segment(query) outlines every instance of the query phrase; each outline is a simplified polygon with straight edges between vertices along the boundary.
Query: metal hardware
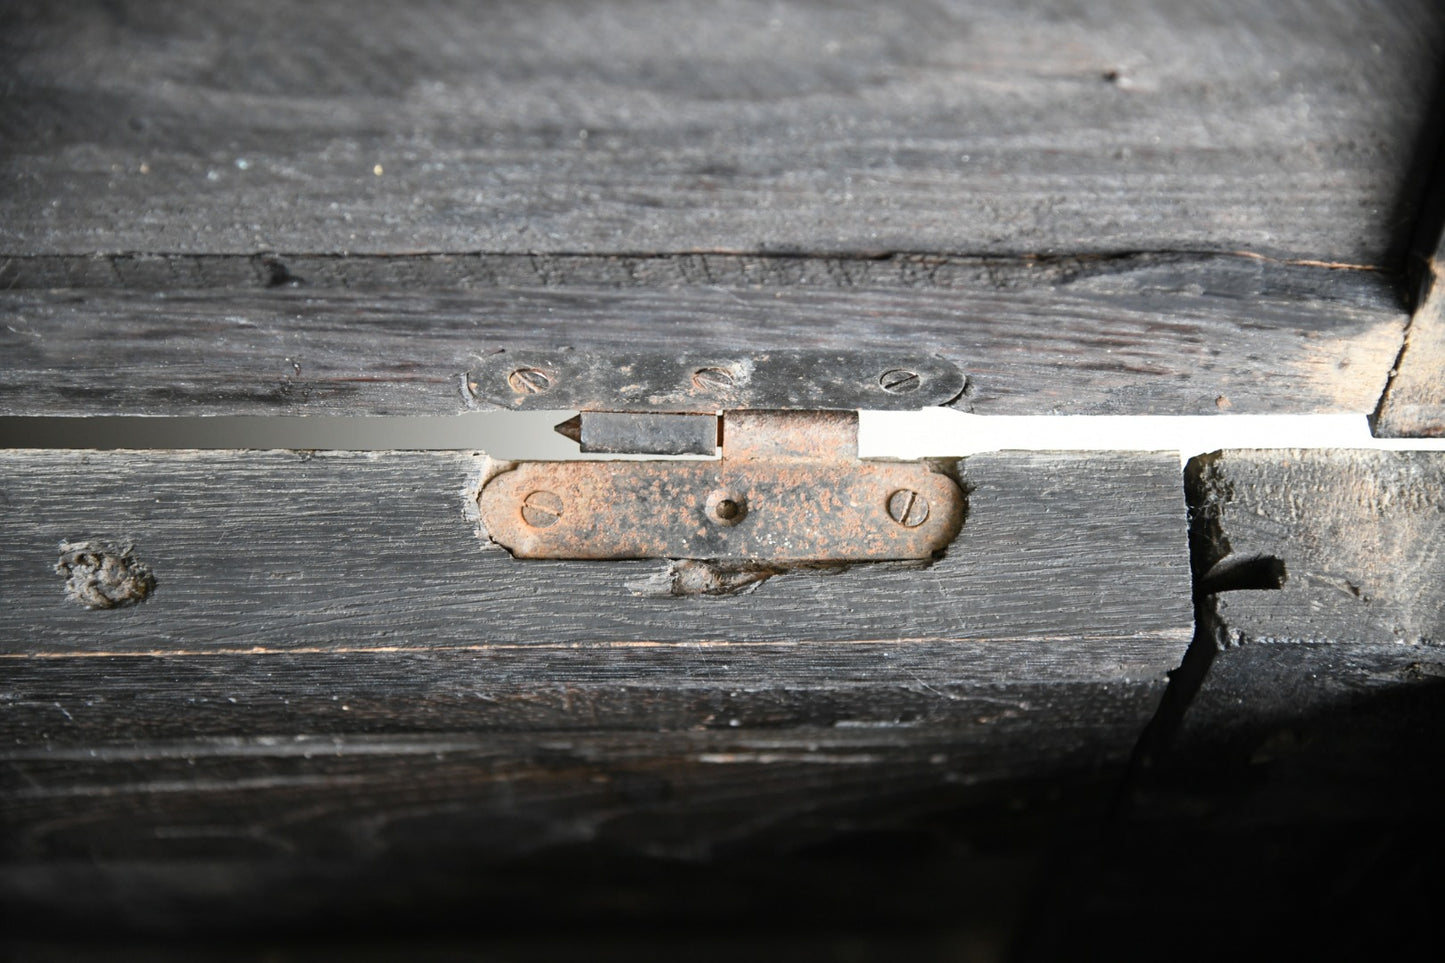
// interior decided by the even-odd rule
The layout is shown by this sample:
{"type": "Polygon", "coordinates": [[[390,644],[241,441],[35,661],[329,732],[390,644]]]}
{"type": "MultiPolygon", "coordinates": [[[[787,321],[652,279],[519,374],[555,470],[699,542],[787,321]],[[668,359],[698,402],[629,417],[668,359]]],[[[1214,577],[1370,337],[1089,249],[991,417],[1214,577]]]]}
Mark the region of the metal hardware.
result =
{"type": "Polygon", "coordinates": [[[551,378],[544,371],[534,368],[523,367],[510,370],[507,379],[508,385],[517,395],[534,395],[546,392],[551,385],[551,378]]]}
{"type": "Polygon", "coordinates": [[[715,414],[673,414],[596,411],[585,411],[554,428],[558,433],[579,443],[581,452],[673,455],[716,455],[720,421],[715,414]]]}
{"type": "Polygon", "coordinates": [[[563,502],[555,493],[544,490],[529,492],[522,500],[521,515],[524,523],[533,528],[546,528],[556,523],[561,517],[563,510],[563,502]]]}
{"type": "Polygon", "coordinates": [[[917,373],[907,369],[898,368],[885,371],[879,379],[880,386],[886,391],[893,394],[906,394],[917,390],[921,385],[921,379],[917,373]]]}
{"type": "Polygon", "coordinates": [[[472,405],[512,408],[631,412],[712,413],[737,410],[909,410],[950,403],[962,394],[967,380],[953,363],[935,356],[880,355],[872,352],[792,351],[774,351],[747,357],[692,353],[610,356],[581,352],[500,352],[484,358],[465,377],[465,394],[472,405]]]}
{"type": "Polygon", "coordinates": [[[909,528],[917,527],[926,521],[930,512],[929,501],[916,491],[909,489],[900,489],[891,495],[888,502],[888,513],[895,522],[909,528]]]}
{"type": "Polygon", "coordinates": [[[517,464],[491,478],[480,493],[479,512],[490,537],[519,558],[621,559],[653,557],[780,562],[849,562],[931,558],[956,536],[964,519],[964,494],[953,480],[926,463],[864,461],[857,458],[857,413],[853,411],[728,411],[723,416],[721,458],[714,461],[589,462],[534,462],[517,464]]]}

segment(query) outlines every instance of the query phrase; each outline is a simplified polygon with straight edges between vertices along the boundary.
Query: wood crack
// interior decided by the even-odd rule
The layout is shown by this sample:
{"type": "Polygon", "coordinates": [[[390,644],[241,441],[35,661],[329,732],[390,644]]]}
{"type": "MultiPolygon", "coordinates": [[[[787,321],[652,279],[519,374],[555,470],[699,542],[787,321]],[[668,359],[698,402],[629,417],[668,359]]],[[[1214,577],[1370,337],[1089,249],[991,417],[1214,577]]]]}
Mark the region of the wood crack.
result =
{"type": "Polygon", "coordinates": [[[1280,258],[1249,251],[1224,252],[1181,249],[1062,254],[1038,253],[1013,254],[923,251],[845,252],[828,254],[698,251],[630,253],[517,253],[480,251],[390,255],[283,252],[220,254],[153,252],[11,255],[0,261],[0,290],[75,288],[145,291],[278,288],[345,289],[550,287],[794,287],[1012,290],[1044,288],[1131,275],[1152,290],[1185,292],[1216,291],[1241,297],[1276,294],[1299,299],[1393,304],[1403,310],[1405,297],[1399,277],[1380,266],[1310,258],[1280,258]]]}

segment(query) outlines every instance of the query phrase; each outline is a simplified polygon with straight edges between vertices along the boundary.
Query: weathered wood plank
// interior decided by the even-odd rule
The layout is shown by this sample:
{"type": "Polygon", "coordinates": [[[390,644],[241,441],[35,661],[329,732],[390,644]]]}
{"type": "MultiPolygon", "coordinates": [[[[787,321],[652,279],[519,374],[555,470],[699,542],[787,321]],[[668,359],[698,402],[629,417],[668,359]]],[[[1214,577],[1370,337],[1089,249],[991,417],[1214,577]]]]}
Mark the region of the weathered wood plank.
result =
{"type": "Polygon", "coordinates": [[[1021,929],[1037,941],[1030,959],[1129,956],[1141,937],[1153,951],[1177,941],[1186,958],[1215,959],[1246,946],[1326,959],[1372,954],[1423,960],[1435,955],[1435,934],[1427,924],[1442,895],[1437,873],[1445,846],[1436,828],[1445,780],[1445,516],[1445,452],[1227,450],[1192,461],[1188,475],[1200,587],[1200,636],[1176,684],[1193,675],[1198,687],[1175,735],[1141,766],[1109,833],[1077,843],[1053,870],[1050,892],[1021,929]],[[1260,587],[1282,569],[1285,580],[1277,590],[1260,587]]]}
{"type": "Polygon", "coordinates": [[[1229,645],[1316,642],[1401,645],[1402,660],[1411,658],[1411,646],[1445,645],[1445,453],[1299,449],[1295,451],[1225,451],[1190,462],[1191,509],[1196,513],[1195,562],[1208,590],[1210,580],[1228,579],[1229,570],[1281,570],[1284,582],[1277,590],[1229,591],[1216,595],[1210,617],[1221,643],[1229,645]],[[1278,559],[1278,566],[1252,565],[1257,559],[1278,559]]]}
{"type": "MultiPolygon", "coordinates": [[[[1138,655],[1155,670],[1171,665],[1190,621],[1177,472],[1168,455],[988,455],[967,459],[963,483],[973,487],[965,529],[944,558],[926,570],[861,566],[842,577],[796,574],[776,577],[754,595],[710,600],[638,597],[629,586],[666,568],[666,562],[601,563],[518,561],[479,538],[474,506],[463,493],[477,483],[483,459],[471,454],[96,453],[11,452],[5,456],[4,581],[8,601],[0,625],[10,655],[142,654],[333,650],[422,652],[457,649],[618,646],[646,660],[644,642],[661,645],[897,642],[909,639],[1001,644],[965,676],[988,679],[1023,656],[1007,650],[1008,640],[1039,640],[1039,671],[1068,673],[1067,660],[1112,672],[1138,655]],[[68,599],[56,566],[59,542],[134,541],[134,554],[154,572],[155,589],[142,604],[96,612],[68,599]],[[1076,632],[1123,647],[1087,647],[1059,662],[1048,641],[1076,632]],[[1038,519],[1058,515],[1059,524],[1039,529],[1038,519]]],[[[808,650],[795,671],[804,675],[820,652],[808,650]]]]}
{"type": "Polygon", "coordinates": [[[182,293],[215,288],[335,288],[370,292],[474,290],[480,288],[772,288],[871,289],[1009,291],[1063,286],[1092,292],[1209,295],[1245,300],[1297,300],[1346,303],[1353,306],[1404,309],[1395,272],[1344,265],[1283,260],[1245,253],[1136,253],[984,256],[943,253],[878,253],[843,255],[750,253],[530,254],[477,253],[365,255],[270,252],[250,255],[218,255],[135,253],[74,255],[16,254],[0,255],[0,290],[70,288],[182,293]]]}
{"type": "MultiPolygon", "coordinates": [[[[1121,771],[1191,633],[1182,495],[1173,455],[988,455],[965,461],[970,517],[948,554],[926,569],[857,566],[842,573],[780,574],[747,595],[715,598],[638,596],[630,586],[667,563],[520,562],[482,541],[465,495],[482,468],[475,454],[107,453],[9,451],[0,456],[0,579],[7,601],[0,613],[0,898],[39,921],[76,913],[124,927],[295,925],[315,911],[337,920],[429,904],[434,915],[474,913],[473,898],[525,915],[538,874],[562,872],[549,906],[584,918],[616,885],[607,875],[634,860],[722,860],[724,877],[760,860],[782,886],[713,881],[713,903],[676,892],[676,862],[653,864],[629,913],[696,914],[700,919],[767,904],[820,872],[808,854],[874,834],[968,848],[974,833],[1023,832],[1009,859],[1028,861],[1045,825],[1064,817],[1072,791],[1121,771]],[[132,601],[108,579],[112,608],[83,607],[53,567],[106,553],[129,560],[132,601]],[[592,885],[573,878],[584,865],[612,866],[592,885]]],[[[942,869],[929,858],[908,857],[927,907],[942,869]]],[[[856,889],[862,878],[844,874],[817,890],[856,889]]]]}
{"type": "Polygon", "coordinates": [[[1381,437],[1445,437],[1445,287],[1436,282],[1430,294],[1411,318],[1406,342],[1378,415],[1374,420],[1374,432],[1381,437]]]}
{"type": "Polygon", "coordinates": [[[1037,792],[1030,779],[1067,786],[1121,760],[1098,749],[1104,739],[1127,744],[1140,710],[1135,701],[1102,696],[1091,705],[1103,713],[1074,732],[1072,753],[1057,736],[1037,744],[1021,729],[994,743],[939,724],[920,731],[828,729],[733,732],[461,734],[456,735],[192,740],[135,746],[5,752],[3,866],[14,888],[21,869],[81,852],[98,862],[221,860],[243,864],[283,857],[342,865],[430,859],[448,851],[494,866],[568,846],[694,860],[748,851],[795,851],[847,833],[849,819],[870,812],[877,825],[905,826],[914,811],[1037,792]],[[1006,763],[1005,748],[1015,756],[1033,753],[1040,753],[1025,765],[1006,763]]]}
{"type": "Polygon", "coordinates": [[[1414,309],[1401,353],[1373,421],[1374,433],[1383,437],[1445,437],[1445,174],[1440,169],[1445,163],[1445,149],[1441,149],[1434,162],[1436,183],[1423,213],[1413,256],[1409,265],[1416,290],[1414,309]]]}
{"type": "Polygon", "coordinates": [[[1161,690],[1157,670],[1138,649],[1111,641],[1097,645],[1114,653],[1110,662],[1090,666],[1080,658],[1019,656],[1016,682],[997,669],[993,679],[971,678],[967,662],[981,647],[957,644],[809,646],[802,655],[779,646],[703,658],[682,646],[664,647],[645,665],[602,647],[564,659],[547,649],[522,658],[464,653],[288,655],[273,653],[8,661],[6,731],[18,744],[46,747],[27,757],[27,768],[42,768],[64,746],[110,759],[106,746],[147,746],[134,758],[219,753],[237,739],[248,745],[237,753],[284,754],[299,732],[335,754],[373,751],[348,749],[349,734],[392,732],[401,742],[442,749],[470,733],[545,733],[541,740],[607,738],[642,728],[709,731],[722,740],[731,730],[777,734],[779,749],[833,740],[846,748],[851,732],[930,741],[946,730],[955,750],[995,777],[1023,774],[1053,757],[1084,753],[1086,766],[1096,764],[1099,743],[1111,743],[1109,758],[1132,743],[1161,690]]]}
{"type": "MultiPolygon", "coordinates": [[[[1298,891],[1307,879],[1329,879],[1339,899],[1382,921],[1421,896],[1413,879],[1437,865],[1442,847],[1421,828],[1436,820],[1445,769],[1439,734],[1445,718],[1445,452],[1337,451],[1229,451],[1192,460],[1188,473],[1196,567],[1202,583],[1199,643],[1218,649],[1171,749],[1162,756],[1143,811],[1144,833],[1172,837],[1202,889],[1242,874],[1252,882],[1238,893],[1244,906],[1271,893],[1298,891]],[[1171,824],[1184,811],[1205,816],[1207,829],[1192,835],[1171,824]],[[1252,843],[1262,836],[1271,842],[1262,853],[1252,843]],[[1206,852],[1230,854],[1227,864],[1206,852]]],[[[1269,919],[1251,911],[1240,918],[1238,933],[1269,919]]]]}
{"type": "Polygon", "coordinates": [[[8,4],[2,30],[5,98],[0,103],[0,249],[11,254],[121,252],[377,252],[925,251],[1026,254],[1166,250],[1249,250],[1278,256],[1389,265],[1412,197],[1409,168],[1444,24],[1433,0],[1272,3],[1117,0],[1085,10],[1066,3],[787,4],[675,2],[661,8],[618,2],[591,4],[431,4],[423,14],[391,4],[8,4]]]}
{"type": "Polygon", "coordinates": [[[1405,318],[1389,288],[1369,273],[1308,271],[1310,278],[1238,260],[1201,268],[1143,263],[1128,271],[1089,274],[1061,287],[859,288],[788,286],[633,289],[570,287],[388,293],[228,290],[149,295],[120,292],[13,292],[0,295],[0,410],[11,415],[384,414],[441,414],[462,410],[461,374],[482,354],[507,346],[626,352],[641,344],[676,343],[695,351],[749,352],[802,347],[938,353],[958,363],[971,382],[959,405],[979,413],[1030,414],[1365,412],[1373,410],[1396,355],[1405,318]],[[1317,296],[1299,292],[1319,282],[1317,296]]]}
{"type": "MultiPolygon", "coordinates": [[[[77,918],[110,941],[131,933],[198,934],[226,944],[262,938],[273,944],[297,932],[319,934],[331,947],[339,936],[374,938],[419,931],[453,933],[468,941],[506,935],[532,939],[539,933],[594,931],[600,939],[638,932],[648,945],[663,926],[773,937],[788,931],[805,938],[824,929],[831,941],[844,929],[904,928],[919,935],[982,926],[1003,939],[1038,856],[999,844],[1022,834],[1031,839],[1078,795],[1053,784],[1057,802],[1042,820],[1037,807],[1023,808],[1020,793],[1002,794],[964,822],[948,806],[966,791],[961,780],[924,798],[907,787],[868,786],[873,805],[856,807],[857,789],[844,788],[837,806],[820,787],[812,812],[766,811],[766,798],[787,808],[798,800],[775,789],[776,775],[740,763],[712,770],[751,770],[752,786],[740,779],[737,793],[715,797],[713,813],[721,822],[759,796],[755,822],[743,838],[769,837],[771,844],[749,855],[735,850],[710,859],[631,854],[598,842],[559,842],[550,853],[499,861],[471,842],[486,830],[486,815],[468,811],[469,800],[446,797],[428,809],[422,793],[438,788],[437,774],[402,795],[415,816],[370,826],[361,818],[350,836],[316,809],[298,811],[298,822],[313,821],[336,848],[309,858],[206,859],[207,827],[198,821],[169,827],[167,847],[179,852],[190,838],[193,852],[170,861],[55,859],[0,868],[0,886],[14,913],[11,935],[37,933],[63,940],[77,918]],[[364,864],[338,857],[359,842],[373,844],[375,857],[364,864]],[[842,839],[829,821],[850,807],[853,833],[842,839]],[[893,879],[887,900],[878,898],[879,858],[893,879]]],[[[642,809],[657,835],[674,835],[687,827],[669,825],[668,788],[651,769],[629,770],[595,768],[576,804],[596,806],[604,839],[623,831],[622,809],[642,809]]],[[[530,829],[523,809],[487,835],[502,855],[519,851],[507,831],[530,829]]],[[[266,850],[265,832],[253,843],[233,838],[233,850],[266,850]]],[[[697,780],[690,780],[678,794],[697,803],[697,780]]],[[[331,806],[362,813],[338,792],[331,806]]],[[[575,764],[559,758],[556,769],[564,779],[575,764]]],[[[213,825],[209,849],[222,849],[213,825]]]]}

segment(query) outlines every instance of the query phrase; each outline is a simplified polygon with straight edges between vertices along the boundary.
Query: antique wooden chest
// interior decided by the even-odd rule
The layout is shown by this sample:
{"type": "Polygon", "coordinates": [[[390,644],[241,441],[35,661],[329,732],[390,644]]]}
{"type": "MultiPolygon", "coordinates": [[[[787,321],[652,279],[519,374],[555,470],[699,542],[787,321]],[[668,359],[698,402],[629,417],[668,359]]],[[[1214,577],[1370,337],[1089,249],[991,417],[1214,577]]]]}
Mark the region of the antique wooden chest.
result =
{"type": "Polygon", "coordinates": [[[1299,953],[1433,955],[1445,714],[1445,452],[1379,450],[1225,450],[1180,463],[1178,452],[968,450],[969,415],[1368,415],[1381,437],[1445,435],[1439,84],[1445,9],[1437,0],[827,2],[13,3],[0,14],[0,890],[15,958],[290,957],[308,946],[356,956],[808,957],[915,959],[1214,956],[1285,938],[1299,953]],[[929,462],[858,458],[851,410],[947,407],[929,462]],[[669,457],[557,465],[493,444],[582,412],[569,430],[589,448],[669,457]],[[365,415],[401,431],[443,428],[455,444],[325,442],[365,415]],[[303,414],[323,441],[258,449],[242,434],[303,414]]]}

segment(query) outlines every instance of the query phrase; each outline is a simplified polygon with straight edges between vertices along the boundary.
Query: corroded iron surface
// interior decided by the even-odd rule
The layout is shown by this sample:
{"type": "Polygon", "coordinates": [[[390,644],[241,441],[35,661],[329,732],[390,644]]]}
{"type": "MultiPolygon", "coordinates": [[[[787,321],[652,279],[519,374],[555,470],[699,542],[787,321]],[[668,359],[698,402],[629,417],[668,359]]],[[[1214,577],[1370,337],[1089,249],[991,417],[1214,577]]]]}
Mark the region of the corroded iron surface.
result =
{"type": "Polygon", "coordinates": [[[744,357],[680,353],[632,353],[616,356],[587,352],[504,352],[485,357],[464,378],[468,402],[480,407],[703,413],[747,409],[828,410],[911,410],[950,403],[963,392],[965,375],[948,360],[924,354],[892,356],[869,352],[774,351],[744,357]]]}
{"type": "Polygon", "coordinates": [[[949,544],[963,524],[964,495],[953,480],[922,463],[859,461],[856,456],[856,412],[728,412],[724,419],[722,459],[708,462],[525,462],[492,478],[480,493],[480,515],[491,538],[520,558],[620,559],[653,557],[787,562],[866,561],[926,559],[949,544]]]}

